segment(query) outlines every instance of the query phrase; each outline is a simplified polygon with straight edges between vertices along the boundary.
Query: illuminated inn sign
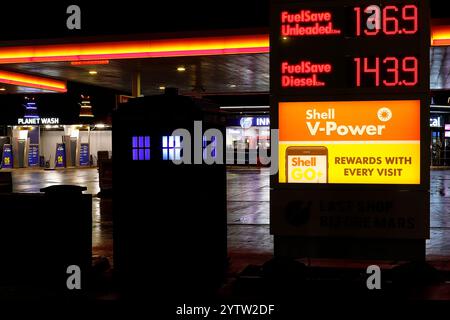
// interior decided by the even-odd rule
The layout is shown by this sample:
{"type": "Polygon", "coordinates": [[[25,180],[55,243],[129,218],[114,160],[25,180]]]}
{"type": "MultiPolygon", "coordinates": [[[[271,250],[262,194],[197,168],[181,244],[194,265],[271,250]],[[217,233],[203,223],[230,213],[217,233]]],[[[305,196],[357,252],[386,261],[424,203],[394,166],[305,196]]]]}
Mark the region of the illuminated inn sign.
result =
{"type": "Polygon", "coordinates": [[[59,118],[18,118],[17,120],[17,124],[20,125],[58,125],[60,122],[59,118]]]}
{"type": "Polygon", "coordinates": [[[240,127],[244,129],[248,129],[252,127],[269,127],[270,125],[270,117],[268,116],[259,116],[255,117],[242,117],[228,120],[227,123],[228,126],[233,126],[240,127]]]}
{"type": "Polygon", "coordinates": [[[253,126],[259,127],[264,126],[270,126],[270,118],[268,117],[243,117],[239,119],[239,124],[242,128],[247,129],[253,126]]]}

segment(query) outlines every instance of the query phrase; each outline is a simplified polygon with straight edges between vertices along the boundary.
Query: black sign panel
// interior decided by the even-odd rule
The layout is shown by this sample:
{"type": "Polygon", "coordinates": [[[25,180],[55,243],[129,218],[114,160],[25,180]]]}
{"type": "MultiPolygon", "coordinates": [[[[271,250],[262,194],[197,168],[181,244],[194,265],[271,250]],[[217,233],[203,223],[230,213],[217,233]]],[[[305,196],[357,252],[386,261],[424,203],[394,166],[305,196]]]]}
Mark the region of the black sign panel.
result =
{"type": "MultiPolygon", "coordinates": [[[[404,239],[426,239],[429,235],[429,53],[430,38],[428,1],[415,0],[391,1],[356,0],[330,1],[312,1],[273,0],[271,11],[270,57],[271,87],[271,129],[278,129],[279,172],[271,181],[271,231],[278,243],[277,252],[304,257],[315,251],[318,256],[328,256],[331,251],[334,257],[344,256],[349,247],[364,254],[353,254],[353,258],[364,256],[367,248],[352,239],[370,238],[370,243],[384,249],[397,245],[395,238],[404,240],[392,251],[397,258],[409,247],[418,256],[424,256],[424,242],[409,242],[404,239]],[[372,217],[363,209],[365,202],[371,209],[388,198],[393,209],[377,211],[372,217]],[[338,237],[352,238],[342,251],[334,245],[338,237]],[[363,132],[359,129],[372,127],[387,129],[382,132],[363,132]],[[309,238],[306,245],[295,242],[295,237],[309,238]],[[411,197],[418,201],[412,209],[408,209],[411,197]],[[386,244],[379,244],[378,239],[391,238],[386,244]],[[392,173],[394,162],[399,170],[392,173]],[[337,128],[336,134],[326,129],[337,128]],[[336,212],[335,207],[345,203],[336,212]]],[[[376,251],[371,256],[386,258],[386,254],[376,251]]]]}

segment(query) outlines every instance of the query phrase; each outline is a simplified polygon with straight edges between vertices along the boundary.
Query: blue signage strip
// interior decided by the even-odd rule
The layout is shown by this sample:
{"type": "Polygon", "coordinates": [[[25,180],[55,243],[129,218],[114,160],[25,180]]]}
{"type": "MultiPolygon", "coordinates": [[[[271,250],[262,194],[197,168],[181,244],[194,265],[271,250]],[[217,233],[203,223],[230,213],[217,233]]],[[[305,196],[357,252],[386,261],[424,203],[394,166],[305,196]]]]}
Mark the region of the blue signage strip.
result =
{"type": "Polygon", "coordinates": [[[80,166],[89,166],[90,164],[90,155],[89,144],[87,143],[81,143],[80,148],[80,166]]]}
{"type": "Polygon", "coordinates": [[[12,146],[9,144],[5,144],[3,147],[3,152],[1,166],[3,168],[13,168],[13,157],[12,146]]]}
{"type": "Polygon", "coordinates": [[[56,148],[55,163],[55,167],[58,168],[65,167],[66,165],[66,159],[65,144],[63,143],[57,143],[56,148]]]}
{"type": "Polygon", "coordinates": [[[251,127],[265,127],[265,126],[269,127],[270,125],[270,117],[268,116],[257,116],[253,117],[244,117],[232,119],[229,120],[227,124],[229,126],[239,126],[242,128],[247,129],[251,127]]]}
{"type": "Polygon", "coordinates": [[[28,166],[30,167],[34,167],[39,166],[39,145],[37,144],[30,144],[28,154],[28,166]]]}

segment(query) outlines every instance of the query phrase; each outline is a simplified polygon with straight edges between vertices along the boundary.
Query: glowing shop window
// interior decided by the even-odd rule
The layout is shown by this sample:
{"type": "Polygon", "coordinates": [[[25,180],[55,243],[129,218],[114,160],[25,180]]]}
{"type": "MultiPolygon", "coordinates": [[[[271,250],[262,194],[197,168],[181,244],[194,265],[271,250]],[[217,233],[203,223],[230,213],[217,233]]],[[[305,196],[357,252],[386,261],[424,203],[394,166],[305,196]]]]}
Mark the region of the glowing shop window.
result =
{"type": "Polygon", "coordinates": [[[134,161],[145,160],[147,161],[150,160],[150,137],[148,136],[133,136],[132,139],[132,158],[134,161]]]}
{"type": "Polygon", "coordinates": [[[180,136],[163,136],[162,139],[162,154],[163,160],[180,160],[181,158],[181,141],[180,136]]]}

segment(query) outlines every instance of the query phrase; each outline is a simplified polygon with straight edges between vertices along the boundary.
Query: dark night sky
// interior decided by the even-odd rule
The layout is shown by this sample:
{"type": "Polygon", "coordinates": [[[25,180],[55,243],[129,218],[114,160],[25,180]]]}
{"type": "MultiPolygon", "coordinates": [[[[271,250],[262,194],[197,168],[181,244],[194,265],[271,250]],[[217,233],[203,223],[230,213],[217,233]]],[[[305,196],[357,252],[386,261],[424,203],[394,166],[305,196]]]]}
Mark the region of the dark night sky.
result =
{"type": "Polygon", "coordinates": [[[129,0],[125,1],[94,1],[60,0],[58,1],[37,1],[32,4],[24,5],[20,2],[3,4],[0,10],[0,39],[19,39],[48,38],[49,33],[54,37],[80,36],[106,34],[147,33],[198,31],[216,29],[251,27],[268,27],[269,21],[269,2],[265,0],[227,0],[221,5],[216,1],[200,1],[196,0],[178,1],[129,0]],[[66,27],[66,7],[71,4],[79,4],[82,11],[82,31],[68,31],[66,27]]]}
{"type": "MultiPolygon", "coordinates": [[[[49,0],[28,2],[10,1],[2,1],[0,12],[0,40],[11,40],[95,35],[106,34],[146,33],[197,31],[233,28],[269,28],[269,0],[232,0],[220,1],[206,0],[169,1],[139,0],[114,1],[96,0],[49,0]],[[67,16],[66,9],[69,4],[79,4],[82,10],[82,31],[68,31],[65,25],[67,16]]],[[[445,18],[450,16],[446,8],[445,1],[439,0],[431,0],[432,16],[436,18],[445,18]]]]}

